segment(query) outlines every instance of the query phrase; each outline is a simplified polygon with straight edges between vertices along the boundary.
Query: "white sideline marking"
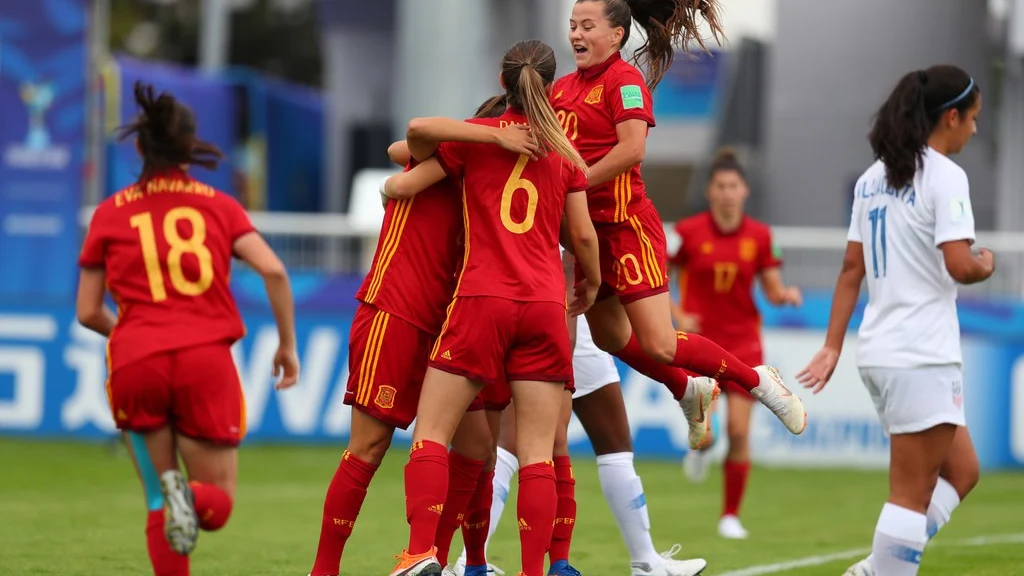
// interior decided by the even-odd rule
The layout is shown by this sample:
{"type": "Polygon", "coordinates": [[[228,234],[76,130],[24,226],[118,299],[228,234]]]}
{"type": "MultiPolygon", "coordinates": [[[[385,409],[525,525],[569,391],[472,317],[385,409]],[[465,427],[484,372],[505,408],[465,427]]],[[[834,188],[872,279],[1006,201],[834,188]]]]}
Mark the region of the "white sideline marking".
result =
{"type": "MultiPolygon", "coordinates": [[[[797,568],[816,566],[827,564],[836,561],[850,558],[865,557],[870,553],[870,548],[857,548],[825,555],[820,555],[779,563],[753,566],[720,574],[719,576],[756,576],[778,573],[797,568]]],[[[1014,543],[1024,543],[1024,533],[1012,534],[994,535],[970,538],[951,542],[938,542],[932,546],[974,547],[1014,543]]]]}

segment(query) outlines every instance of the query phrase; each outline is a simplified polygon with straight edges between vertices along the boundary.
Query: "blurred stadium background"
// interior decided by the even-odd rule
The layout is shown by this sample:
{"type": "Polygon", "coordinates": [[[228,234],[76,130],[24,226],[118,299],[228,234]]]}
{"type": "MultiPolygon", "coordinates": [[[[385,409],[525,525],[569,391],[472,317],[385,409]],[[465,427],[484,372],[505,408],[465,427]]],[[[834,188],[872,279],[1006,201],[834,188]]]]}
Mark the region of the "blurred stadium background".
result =
{"type": "MultiPolygon", "coordinates": [[[[118,568],[85,562],[78,570],[46,570],[47,538],[82,537],[73,525],[34,533],[16,528],[50,507],[74,500],[96,516],[136,518],[138,509],[128,465],[92,468],[115,430],[105,400],[104,342],[74,323],[77,253],[92,206],[134,179],[139,166],[131,143],[116,143],[114,129],[134,113],[130,87],[137,78],[173,91],[197,112],[202,137],[219,145],[230,156],[217,172],[199,177],[239,198],[293,271],[304,381],[286,394],[273,393],[269,364],[277,336],[257,278],[239,269],[232,280],[249,332],[236,350],[248,400],[249,444],[310,444],[287,451],[261,445],[245,451],[239,515],[247,495],[274,505],[294,550],[268,560],[280,573],[304,573],[318,528],[320,499],[348,427],[349,409],[341,404],[347,372],[347,329],[356,303],[352,297],[375,247],[382,213],[376,191],[382,177],[391,172],[384,150],[414,115],[466,116],[497,88],[496,67],[502,51],[519,39],[538,36],[555,46],[564,73],[573,67],[565,28],[571,0],[3,0],[0,10],[0,434],[0,508],[6,529],[0,527],[0,573],[140,573],[146,569],[139,524],[126,531],[135,555],[118,568]],[[63,480],[75,476],[88,492],[69,490],[63,480]]],[[[728,43],[709,54],[682,55],[655,94],[657,125],[649,137],[644,179],[667,225],[702,208],[706,163],[721,144],[739,147],[752,175],[751,214],[771,224],[785,260],[784,276],[805,290],[804,308],[775,310],[763,305],[767,358],[791,378],[822,343],[832,287],[845,243],[852,184],[871,159],[865,138],[872,113],[903,72],[941,62],[955,63],[974,73],[986,97],[978,136],[958,160],[969,173],[980,242],[996,251],[998,272],[989,282],[963,290],[960,307],[964,337],[968,419],[983,466],[992,479],[955,533],[965,538],[1022,531],[1024,464],[1024,48],[1024,0],[723,0],[728,43]]],[[[867,545],[884,486],[889,447],[853,365],[854,337],[828,391],[806,400],[811,416],[806,434],[792,438],[770,416],[754,415],[754,462],[774,469],[754,476],[748,525],[756,535],[743,555],[708,536],[690,538],[686,553],[706,555],[727,569],[867,545]],[[777,519],[757,495],[771,481],[809,502],[811,520],[777,519]],[[827,498],[833,488],[851,496],[843,505],[860,523],[835,532],[827,498]],[[794,545],[817,522],[815,547],[794,545]]],[[[675,468],[686,447],[686,426],[662,387],[620,366],[624,392],[656,524],[684,534],[678,515],[703,514],[702,526],[713,526],[718,486],[689,487],[675,468]]],[[[982,562],[1008,552],[948,553],[935,574],[1024,574],[1020,535],[1004,564],[982,562]]],[[[582,492],[580,510],[599,510],[577,530],[622,556],[594,480],[582,492]]],[[[217,564],[219,574],[252,573],[245,544],[223,545],[240,560],[217,564]]],[[[71,553],[87,556],[119,532],[88,534],[71,553]]],[[[571,445],[582,457],[590,454],[582,428],[573,422],[571,445]]],[[[381,521],[356,538],[384,537],[401,528],[381,521]]],[[[836,573],[844,558],[821,568],[775,570],[795,574],[836,573]]],[[[354,567],[383,571],[390,549],[354,567]]],[[[369,524],[390,505],[370,498],[369,524]]],[[[400,481],[381,488],[400,500],[400,481]]],[[[591,550],[595,569],[606,558],[591,550]]],[[[260,523],[234,528],[251,534],[260,523]]],[[[587,559],[586,539],[576,546],[587,559]]]]}

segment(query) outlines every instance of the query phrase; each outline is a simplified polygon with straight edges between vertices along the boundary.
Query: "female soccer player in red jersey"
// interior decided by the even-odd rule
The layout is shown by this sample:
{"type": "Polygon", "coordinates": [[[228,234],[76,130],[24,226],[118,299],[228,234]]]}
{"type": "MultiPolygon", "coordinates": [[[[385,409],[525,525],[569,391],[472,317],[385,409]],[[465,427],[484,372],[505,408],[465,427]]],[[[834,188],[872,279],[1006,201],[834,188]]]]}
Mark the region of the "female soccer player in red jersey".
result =
{"type": "MultiPolygon", "coordinates": [[[[373,263],[355,297],[360,303],[353,320],[349,341],[349,381],[344,403],[353,406],[349,442],[326,493],[319,542],[311,576],[338,576],[341,558],[373,477],[391,443],[396,428],[406,429],[415,417],[430,349],[444,323],[444,310],[451,301],[458,267],[461,263],[462,203],[457,187],[446,178],[426,189],[414,199],[388,201],[373,263]]],[[[460,450],[466,443],[457,442],[451,456],[457,470],[469,469],[474,487],[490,453],[492,441],[482,438],[482,450],[460,450]]],[[[518,153],[534,149],[532,137],[526,131],[486,128],[484,137],[518,153]]],[[[410,158],[404,143],[395,143],[388,151],[392,159],[406,164],[410,158]]],[[[482,412],[466,416],[470,423],[487,430],[482,412]]]]}
{"type": "Polygon", "coordinates": [[[588,202],[600,241],[602,285],[597,304],[586,314],[597,345],[646,375],[666,384],[680,404],[689,422],[691,448],[702,445],[710,420],[705,416],[717,391],[716,383],[689,378],[680,368],[738,383],[767,405],[794,434],[802,432],[806,420],[802,402],[785,387],[776,369],[766,366],[752,368],[704,337],[677,331],[672,326],[666,267],[666,246],[661,219],[645,192],[639,169],[645,153],[645,138],[654,121],[650,91],[658,84],[672,62],[675,42],[684,46],[692,39],[700,40],[698,17],[702,15],[714,33],[719,32],[716,0],[576,0],[572,13],[569,38],[575,53],[577,71],[558,80],[552,91],[552,101],[564,130],[590,166],[588,202]],[[646,84],[639,70],[621,58],[619,51],[628,39],[633,18],[644,27],[648,37],[634,56],[647,66],[646,84]]]}
{"type": "MultiPolygon", "coordinates": [[[[580,282],[570,313],[584,312],[595,298],[599,280],[596,236],[586,208],[584,162],[565,137],[546,97],[556,68],[552,48],[536,40],[516,44],[504,57],[500,70],[508,107],[500,118],[467,123],[442,119],[415,119],[410,123],[408,143],[414,157],[422,160],[433,154],[444,171],[433,175],[435,180],[447,175],[464,180],[465,262],[443,331],[435,345],[420,401],[410,461],[406,468],[407,517],[411,527],[410,541],[392,575],[440,574],[441,568],[434,556],[433,539],[446,494],[448,474],[445,448],[461,417],[482,384],[494,387],[504,374],[508,378],[516,409],[520,470],[519,521],[524,575],[539,576],[544,573],[544,556],[549,545],[556,509],[555,474],[551,461],[564,386],[571,378],[571,355],[565,305],[565,286],[559,254],[559,231],[563,215],[567,217],[569,234],[587,280],[580,282]],[[531,162],[530,155],[505,153],[494,147],[463,144],[482,125],[529,125],[545,151],[555,152],[531,162]]],[[[388,186],[388,195],[404,195],[402,187],[388,186]]],[[[429,162],[417,168],[432,168],[429,162]]]]}
{"type": "MultiPolygon", "coordinates": [[[[680,304],[672,309],[679,329],[687,332],[699,333],[731,351],[743,362],[755,366],[763,363],[763,349],[759,314],[753,298],[754,280],[759,279],[769,302],[775,305],[802,305],[802,295],[798,288],[784,285],[780,270],[782,262],[774,252],[769,227],[744,214],[744,205],[749,193],[744,170],[732,149],[722,149],[712,162],[707,193],[709,210],[681,221],[675,227],[682,241],[681,247],[669,264],[679,272],[680,304]]],[[[737,517],[750,468],[749,445],[749,428],[753,399],[747,390],[733,382],[725,380],[721,383],[728,396],[728,431],[729,449],[724,465],[724,506],[718,529],[722,537],[742,539],[748,535],[737,517]]],[[[706,448],[686,455],[686,469],[692,480],[702,480],[709,453],[706,448]]]]}
{"type": "Polygon", "coordinates": [[[124,431],[142,482],[149,511],[146,532],[150,559],[156,576],[188,576],[190,554],[196,543],[199,529],[216,530],[225,525],[231,512],[237,476],[237,446],[245,434],[244,397],[230,347],[245,331],[228,285],[232,255],[241,258],[263,277],[281,339],[273,362],[279,390],[294,385],[299,375],[291,293],[286,269],[251,224],[243,208],[230,197],[188,176],[189,165],[213,168],[222,154],[213,146],[197,139],[194,114],[167,92],[155,97],[152,87],[136,83],[134,95],[142,113],[121,131],[122,138],[133,137],[144,162],[139,181],[102,202],[93,214],[80,257],[81,272],[76,314],[82,325],[108,337],[108,395],[117,427],[124,431]],[[102,303],[108,288],[119,308],[116,318],[102,303]],[[188,473],[188,483],[178,468],[179,455],[188,473]]]}

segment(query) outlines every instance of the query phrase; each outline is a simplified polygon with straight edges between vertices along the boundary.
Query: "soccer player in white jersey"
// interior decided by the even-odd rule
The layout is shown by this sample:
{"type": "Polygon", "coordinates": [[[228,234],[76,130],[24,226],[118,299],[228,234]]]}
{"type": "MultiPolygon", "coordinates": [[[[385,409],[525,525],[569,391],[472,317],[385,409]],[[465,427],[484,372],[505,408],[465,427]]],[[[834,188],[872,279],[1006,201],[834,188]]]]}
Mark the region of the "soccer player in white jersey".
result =
{"type": "Polygon", "coordinates": [[[826,385],[836,365],[863,278],[867,278],[868,302],[859,331],[857,362],[863,382],[873,400],[885,433],[891,435],[890,493],[876,524],[871,556],[848,569],[847,576],[911,576],[917,574],[925,544],[947,521],[955,508],[977,483],[980,468],[965,422],[963,403],[962,357],[956,304],[957,285],[981,282],[994,273],[994,255],[988,250],[971,251],[976,236],[967,175],[949,156],[960,152],[973,136],[982,103],[979,87],[966,72],[953,66],[936,66],[904,75],[877,114],[869,138],[876,161],[856,183],[846,254],[836,285],[825,345],[798,376],[798,380],[817,394],[826,385]]]}
{"type": "MultiPolygon", "coordinates": [[[[594,344],[586,318],[581,316],[576,319],[575,330],[570,323],[570,333],[575,333],[573,357],[574,382],[573,409],[588,435],[596,456],[599,480],[604,496],[615,518],[630,556],[632,576],[697,576],[707,567],[707,561],[701,558],[675,559],[681,548],[677,543],[669,552],[658,553],[652,541],[645,492],[635,468],[631,436],[616,365],[612,356],[602,351],[594,344]]],[[[503,417],[493,485],[493,496],[488,538],[488,544],[497,527],[502,514],[512,478],[518,470],[518,462],[514,452],[514,419],[503,417]]],[[[457,576],[463,576],[466,558],[465,548],[451,570],[457,576]]],[[[563,257],[570,287],[573,265],[572,254],[565,253],[563,257]]],[[[500,571],[491,566],[488,573],[500,571]]]]}

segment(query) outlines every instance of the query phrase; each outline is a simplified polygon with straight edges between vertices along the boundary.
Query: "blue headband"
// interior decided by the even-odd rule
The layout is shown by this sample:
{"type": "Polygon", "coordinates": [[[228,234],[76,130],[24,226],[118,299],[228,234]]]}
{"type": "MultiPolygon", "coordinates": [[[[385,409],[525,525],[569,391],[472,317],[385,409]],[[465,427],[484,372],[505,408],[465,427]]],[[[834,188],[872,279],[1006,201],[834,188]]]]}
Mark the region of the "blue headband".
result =
{"type": "Polygon", "coordinates": [[[967,88],[960,94],[944,104],[934,109],[934,111],[940,111],[948,109],[958,104],[969,95],[975,86],[975,81],[971,77],[967,88]]]}

